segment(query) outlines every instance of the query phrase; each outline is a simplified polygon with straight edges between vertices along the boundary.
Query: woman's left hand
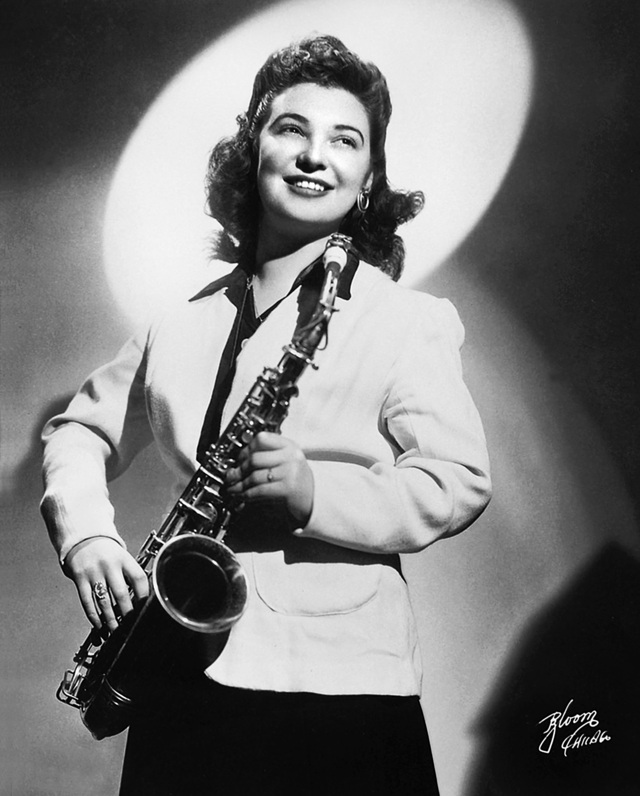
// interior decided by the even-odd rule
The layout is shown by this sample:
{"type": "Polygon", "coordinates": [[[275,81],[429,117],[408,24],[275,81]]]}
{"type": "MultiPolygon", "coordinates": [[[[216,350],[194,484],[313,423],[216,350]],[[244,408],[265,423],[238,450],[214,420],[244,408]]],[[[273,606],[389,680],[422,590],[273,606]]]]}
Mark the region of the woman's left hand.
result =
{"type": "Polygon", "coordinates": [[[227,490],[230,495],[238,498],[241,504],[271,500],[282,501],[295,521],[303,527],[308,521],[313,507],[314,486],[313,475],[303,451],[295,442],[275,433],[263,431],[256,435],[252,441],[240,454],[237,467],[228,469],[226,477],[227,490]]]}

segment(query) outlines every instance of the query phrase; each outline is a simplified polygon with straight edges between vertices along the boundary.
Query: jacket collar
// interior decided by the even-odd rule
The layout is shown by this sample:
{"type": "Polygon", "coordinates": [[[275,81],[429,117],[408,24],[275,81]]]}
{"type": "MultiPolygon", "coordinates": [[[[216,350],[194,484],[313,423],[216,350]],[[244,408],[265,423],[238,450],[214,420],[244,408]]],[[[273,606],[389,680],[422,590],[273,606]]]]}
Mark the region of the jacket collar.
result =
{"type": "MultiPolygon", "coordinates": [[[[210,296],[222,290],[226,290],[226,295],[234,305],[238,305],[244,292],[247,281],[251,276],[251,272],[241,265],[237,265],[231,272],[209,284],[190,299],[191,302],[210,296]]],[[[311,286],[315,283],[321,287],[324,275],[322,257],[319,257],[302,270],[296,279],[289,293],[293,292],[303,284],[311,286]]],[[[338,297],[348,301],[351,297],[351,285],[359,264],[359,258],[356,252],[349,252],[346,265],[341,276],[338,289],[338,297]]]]}

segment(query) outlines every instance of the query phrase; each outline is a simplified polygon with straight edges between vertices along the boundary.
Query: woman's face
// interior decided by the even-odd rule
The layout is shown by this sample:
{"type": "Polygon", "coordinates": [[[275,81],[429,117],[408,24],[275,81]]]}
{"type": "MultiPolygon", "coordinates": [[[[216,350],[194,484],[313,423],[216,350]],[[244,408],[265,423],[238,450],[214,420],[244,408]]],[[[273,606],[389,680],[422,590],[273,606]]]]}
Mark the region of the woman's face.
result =
{"type": "Polygon", "coordinates": [[[279,234],[293,241],[306,242],[326,236],[337,230],[343,218],[354,205],[359,191],[371,185],[370,126],[364,107],[354,95],[340,88],[328,88],[310,83],[302,83],[292,87],[275,97],[258,139],[259,149],[257,180],[261,204],[261,234],[279,234]]]}

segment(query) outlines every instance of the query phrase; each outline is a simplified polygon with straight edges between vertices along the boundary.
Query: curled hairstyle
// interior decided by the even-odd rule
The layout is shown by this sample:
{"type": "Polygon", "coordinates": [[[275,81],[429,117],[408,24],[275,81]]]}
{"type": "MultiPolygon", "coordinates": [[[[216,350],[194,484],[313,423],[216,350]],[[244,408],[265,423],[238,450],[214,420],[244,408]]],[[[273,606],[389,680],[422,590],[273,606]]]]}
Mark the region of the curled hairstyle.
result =
{"type": "Polygon", "coordinates": [[[371,132],[371,160],[373,176],[368,209],[363,213],[355,205],[343,220],[340,231],[352,237],[354,245],[363,258],[396,279],[401,275],[404,261],[404,244],[395,231],[399,225],[413,218],[423,208],[424,198],[422,192],[405,192],[391,189],[386,174],[385,139],[391,112],[391,103],[386,80],[375,65],[364,62],[338,39],[330,36],[317,36],[289,46],[272,54],[257,73],[248,110],[237,118],[238,131],[234,136],[221,140],[211,152],[206,181],[207,203],[210,214],[223,228],[214,241],[214,256],[229,262],[250,262],[255,255],[260,203],[256,178],[258,158],[258,136],[275,97],[292,86],[303,83],[313,83],[324,87],[345,89],[359,100],[367,113],[371,132]]]}

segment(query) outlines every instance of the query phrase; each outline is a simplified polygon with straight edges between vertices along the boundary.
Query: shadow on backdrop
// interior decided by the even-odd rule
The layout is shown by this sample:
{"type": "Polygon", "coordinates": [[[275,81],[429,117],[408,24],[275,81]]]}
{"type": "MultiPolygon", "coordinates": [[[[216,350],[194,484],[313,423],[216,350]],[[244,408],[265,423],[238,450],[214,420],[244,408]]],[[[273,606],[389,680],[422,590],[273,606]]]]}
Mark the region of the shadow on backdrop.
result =
{"type": "Polygon", "coordinates": [[[640,563],[619,545],[611,542],[602,549],[589,564],[531,623],[499,679],[500,683],[481,714],[475,729],[482,751],[469,780],[468,796],[636,796],[640,791],[640,682],[640,563]],[[556,719],[555,734],[551,728],[553,713],[556,719]]]}

